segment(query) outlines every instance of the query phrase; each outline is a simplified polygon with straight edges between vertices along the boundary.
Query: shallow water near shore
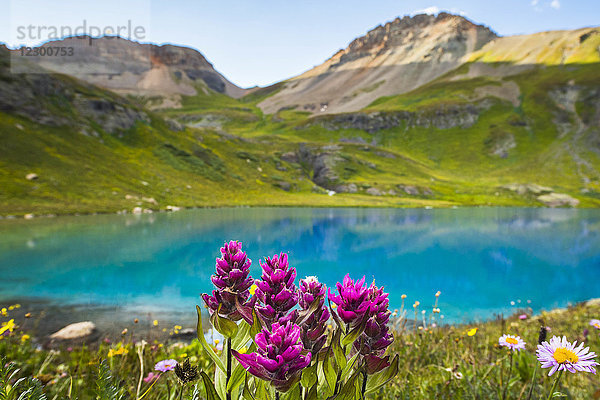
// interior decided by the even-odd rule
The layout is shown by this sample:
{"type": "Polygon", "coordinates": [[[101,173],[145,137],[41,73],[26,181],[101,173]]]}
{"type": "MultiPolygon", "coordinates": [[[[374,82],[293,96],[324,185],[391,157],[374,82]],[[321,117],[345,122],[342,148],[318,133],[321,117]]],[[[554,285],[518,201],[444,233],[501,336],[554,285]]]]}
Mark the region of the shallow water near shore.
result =
{"type": "Polygon", "coordinates": [[[283,251],[289,253],[290,264],[297,268],[299,278],[311,275],[332,286],[348,272],[352,278],[365,277],[390,291],[391,308],[401,308],[401,294],[407,294],[406,305],[412,317],[412,302],[419,300],[423,309],[430,314],[436,290],[442,291],[439,306],[445,322],[452,323],[488,319],[499,313],[507,314],[530,307],[533,313],[600,296],[600,210],[493,208],[438,209],[225,208],[190,210],[167,214],[86,216],[0,222],[0,304],[20,300],[30,307],[70,307],[75,311],[62,314],[53,326],[80,321],[88,316],[105,325],[119,325],[134,318],[160,319],[192,325],[195,318],[195,304],[202,304],[198,294],[212,290],[210,279],[219,250],[225,240],[241,240],[252,261],[252,277],[260,277],[259,258],[283,251]]]}

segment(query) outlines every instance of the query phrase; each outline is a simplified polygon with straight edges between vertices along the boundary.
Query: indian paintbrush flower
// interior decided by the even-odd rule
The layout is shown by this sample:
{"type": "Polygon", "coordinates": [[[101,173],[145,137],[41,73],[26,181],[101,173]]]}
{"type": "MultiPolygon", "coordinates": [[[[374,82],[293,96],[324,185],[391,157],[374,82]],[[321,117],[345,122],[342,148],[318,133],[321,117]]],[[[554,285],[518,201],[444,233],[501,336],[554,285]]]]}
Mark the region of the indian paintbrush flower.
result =
{"type": "Polygon", "coordinates": [[[501,346],[508,347],[510,350],[515,351],[519,351],[526,348],[525,347],[526,342],[525,342],[518,336],[511,335],[507,334],[505,334],[499,338],[499,345],[501,346]]]}
{"type": "Polygon", "coordinates": [[[566,370],[573,373],[578,371],[596,373],[595,366],[599,365],[594,359],[597,355],[593,352],[589,352],[589,347],[584,348],[584,343],[580,343],[577,347],[577,341],[572,343],[567,341],[565,335],[562,338],[555,336],[550,339],[550,342],[544,342],[538,346],[537,352],[537,358],[541,363],[541,368],[551,368],[548,375],[550,376],[557,371],[562,371],[566,370]]]}
{"type": "Polygon", "coordinates": [[[304,348],[309,350],[313,356],[322,348],[326,340],[325,329],[326,331],[326,324],[330,316],[328,309],[325,305],[325,285],[319,282],[317,277],[311,276],[300,281],[298,290],[300,311],[297,322],[302,328],[302,333],[301,337],[304,348]]]}
{"type": "Polygon", "coordinates": [[[298,295],[294,282],[296,275],[296,268],[289,267],[287,254],[282,253],[279,256],[275,254],[272,258],[266,257],[264,262],[260,262],[263,272],[260,280],[256,280],[256,296],[261,304],[256,307],[257,311],[264,322],[269,326],[274,322],[278,321],[282,323],[296,319],[295,313],[286,314],[298,303],[298,295]]]}
{"type": "Polygon", "coordinates": [[[221,316],[225,317],[233,321],[239,321],[242,317],[250,324],[253,322],[252,311],[256,298],[252,297],[249,301],[250,294],[249,290],[254,281],[249,275],[251,260],[247,257],[246,253],[241,250],[242,246],[241,242],[231,241],[220,249],[222,256],[216,260],[216,274],[212,275],[211,279],[216,288],[211,295],[207,294],[202,294],[203,299],[210,311],[211,315],[216,311],[221,316]]]}
{"type": "Polygon", "coordinates": [[[365,276],[360,280],[355,282],[346,274],[342,283],[338,282],[336,285],[339,295],[334,295],[329,288],[328,292],[329,298],[337,307],[336,312],[343,322],[350,326],[362,323],[364,316],[373,307],[377,307],[368,299],[369,293],[368,287],[364,284],[365,280],[365,276]]]}
{"type": "Polygon", "coordinates": [[[257,347],[257,352],[248,354],[241,354],[233,349],[232,353],[244,368],[253,375],[261,379],[271,382],[275,389],[281,392],[286,392],[299,381],[302,369],[308,366],[311,361],[311,353],[304,349],[301,339],[302,329],[291,321],[284,324],[277,322],[271,325],[270,329],[264,328],[256,335],[254,341],[257,347]]]}
{"type": "Polygon", "coordinates": [[[389,356],[384,357],[387,348],[394,340],[393,336],[389,331],[388,322],[391,313],[388,308],[389,305],[388,294],[383,292],[383,287],[379,288],[373,283],[368,289],[367,301],[370,303],[364,331],[354,343],[354,349],[362,355],[367,369],[367,373],[372,374],[381,370],[389,365],[389,356]]]}

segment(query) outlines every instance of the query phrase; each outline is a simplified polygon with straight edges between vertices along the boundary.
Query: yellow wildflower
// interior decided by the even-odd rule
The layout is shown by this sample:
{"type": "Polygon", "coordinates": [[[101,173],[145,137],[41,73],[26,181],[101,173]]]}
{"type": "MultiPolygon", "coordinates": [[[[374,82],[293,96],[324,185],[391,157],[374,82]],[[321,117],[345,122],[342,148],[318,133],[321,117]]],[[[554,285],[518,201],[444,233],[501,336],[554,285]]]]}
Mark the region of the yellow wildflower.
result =
{"type": "Polygon", "coordinates": [[[474,336],[477,332],[478,328],[473,328],[467,332],[467,335],[470,336],[474,336]]]}
{"type": "Polygon", "coordinates": [[[254,284],[250,287],[249,291],[251,295],[254,295],[257,288],[257,286],[258,285],[254,284]]]}
{"type": "Polygon", "coordinates": [[[158,320],[154,320],[153,322],[153,326],[158,326],[159,322],[158,324],[158,320]]]}
{"type": "Polygon", "coordinates": [[[14,319],[12,319],[7,322],[3,322],[2,325],[2,327],[0,329],[0,335],[4,334],[7,330],[12,333],[16,327],[15,322],[14,324],[14,319]]]}
{"type": "Polygon", "coordinates": [[[116,350],[113,349],[109,350],[108,357],[112,357],[118,355],[123,355],[128,354],[129,351],[124,347],[121,347],[116,350]]]}
{"type": "Polygon", "coordinates": [[[8,315],[7,310],[6,308],[2,308],[0,311],[0,315],[2,316],[6,316],[8,315]]]}
{"type": "Polygon", "coordinates": [[[402,294],[401,297],[403,300],[406,299],[407,295],[406,294],[402,294]]]}
{"type": "Polygon", "coordinates": [[[176,330],[181,330],[182,328],[183,327],[179,325],[175,325],[174,328],[176,330]]]}
{"type": "Polygon", "coordinates": [[[25,334],[21,337],[21,341],[24,342],[25,342],[30,339],[30,335],[25,334]]]}

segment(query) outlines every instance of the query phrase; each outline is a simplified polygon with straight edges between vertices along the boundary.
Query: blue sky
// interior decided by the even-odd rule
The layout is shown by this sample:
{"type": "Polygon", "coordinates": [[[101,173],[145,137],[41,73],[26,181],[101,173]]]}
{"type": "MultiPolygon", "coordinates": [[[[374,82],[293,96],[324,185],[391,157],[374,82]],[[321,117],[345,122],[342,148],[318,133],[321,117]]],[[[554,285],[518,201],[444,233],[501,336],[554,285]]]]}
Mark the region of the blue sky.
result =
{"type": "MultiPolygon", "coordinates": [[[[26,41],[18,38],[17,28],[30,25],[41,26],[66,26],[77,27],[84,20],[90,25],[104,27],[125,24],[128,20],[144,28],[143,42],[170,43],[188,46],[198,49],[214,64],[215,68],[236,84],[245,87],[270,84],[295,75],[321,63],[352,40],[378,25],[404,15],[417,13],[424,10],[433,13],[444,10],[462,14],[475,22],[486,25],[501,35],[509,35],[559,29],[574,29],[579,27],[600,25],[600,0],[514,0],[496,1],[474,0],[370,0],[301,0],[218,0],[102,0],[58,0],[50,3],[46,0],[0,0],[0,41],[16,47],[26,41]]],[[[28,44],[34,44],[35,40],[29,40],[28,44]]]]}

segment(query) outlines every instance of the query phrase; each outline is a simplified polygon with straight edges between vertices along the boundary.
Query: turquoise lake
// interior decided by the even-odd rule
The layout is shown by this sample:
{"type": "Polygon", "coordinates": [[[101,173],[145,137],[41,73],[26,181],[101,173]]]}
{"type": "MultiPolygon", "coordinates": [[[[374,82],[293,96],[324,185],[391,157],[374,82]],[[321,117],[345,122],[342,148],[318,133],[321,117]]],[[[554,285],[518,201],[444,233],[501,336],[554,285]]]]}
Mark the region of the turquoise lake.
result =
{"type": "Polygon", "coordinates": [[[199,294],[212,289],[210,278],[220,246],[228,239],[241,240],[252,261],[252,276],[260,277],[259,258],[281,252],[289,253],[290,264],[298,269],[298,278],[315,274],[328,285],[333,285],[347,273],[356,278],[364,276],[389,290],[391,308],[400,308],[402,294],[406,294],[409,308],[416,299],[430,313],[436,291],[441,290],[440,307],[447,323],[491,319],[497,313],[510,314],[521,308],[531,307],[534,312],[600,296],[600,210],[488,208],[440,209],[436,210],[410,209],[234,208],[189,210],[169,214],[131,215],[107,215],[0,221],[0,303],[16,299],[58,306],[76,306],[83,314],[88,309],[118,307],[123,314],[188,315],[191,321],[195,317],[194,304],[200,304],[199,294]]]}

